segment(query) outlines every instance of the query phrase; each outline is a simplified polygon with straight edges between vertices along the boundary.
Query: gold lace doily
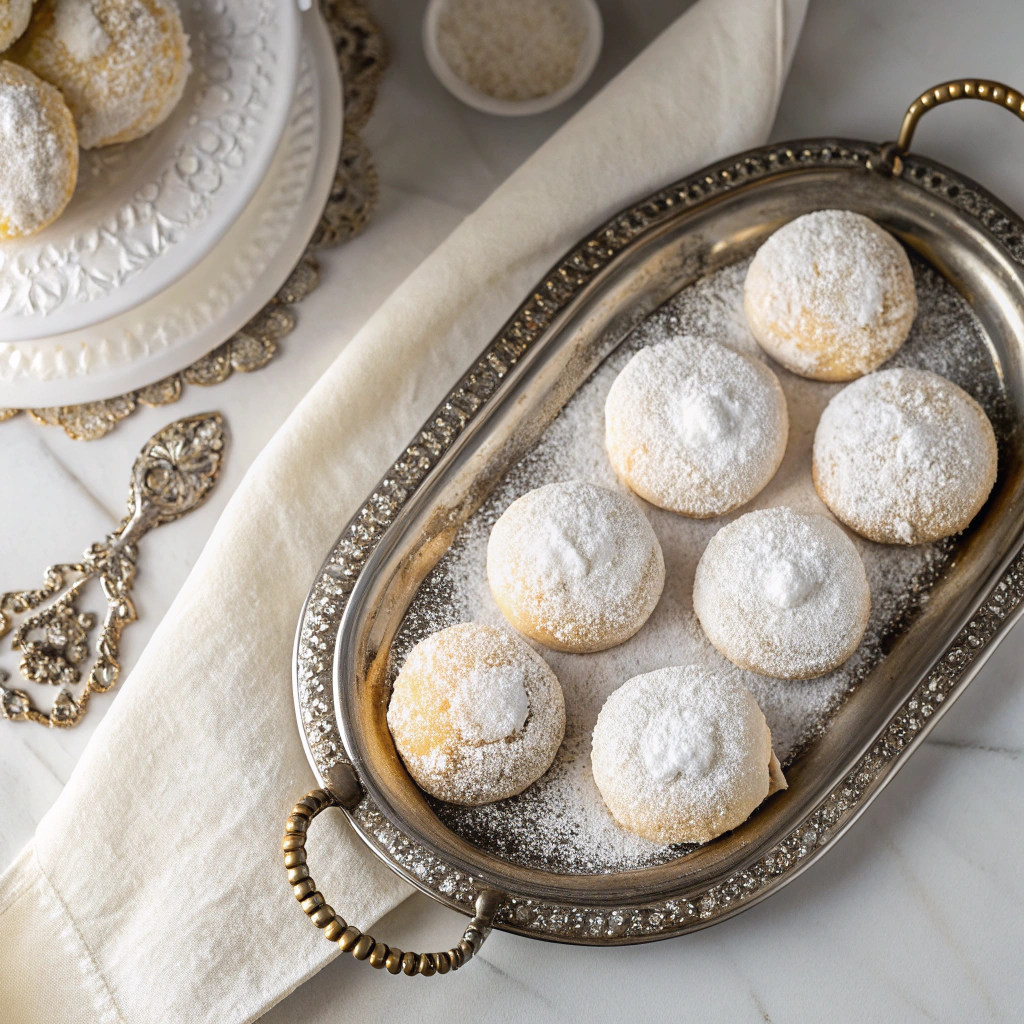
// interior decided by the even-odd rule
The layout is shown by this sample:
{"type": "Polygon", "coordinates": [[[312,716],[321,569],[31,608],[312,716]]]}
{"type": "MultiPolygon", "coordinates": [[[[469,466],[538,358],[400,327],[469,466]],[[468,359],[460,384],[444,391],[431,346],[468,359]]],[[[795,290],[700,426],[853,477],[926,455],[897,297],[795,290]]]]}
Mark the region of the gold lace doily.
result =
{"type": "MultiPolygon", "coordinates": [[[[378,180],[371,156],[360,134],[372,113],[379,84],[390,58],[385,38],[360,0],[321,0],[321,8],[331,35],[342,78],[344,107],[344,133],[336,174],[325,209],[304,254],[285,284],[257,315],[224,343],[185,369],[148,386],[114,398],[82,404],[24,410],[37,423],[62,427],[75,440],[94,440],[105,435],[140,406],[159,406],[177,402],[187,385],[206,387],[221,383],[235,372],[251,372],[266,366],[278,351],[278,342],[294,328],[297,319],[293,308],[318,285],[317,251],[343,243],[363,230],[378,199],[378,180]]],[[[0,409],[0,423],[17,415],[22,409],[0,409]]]]}

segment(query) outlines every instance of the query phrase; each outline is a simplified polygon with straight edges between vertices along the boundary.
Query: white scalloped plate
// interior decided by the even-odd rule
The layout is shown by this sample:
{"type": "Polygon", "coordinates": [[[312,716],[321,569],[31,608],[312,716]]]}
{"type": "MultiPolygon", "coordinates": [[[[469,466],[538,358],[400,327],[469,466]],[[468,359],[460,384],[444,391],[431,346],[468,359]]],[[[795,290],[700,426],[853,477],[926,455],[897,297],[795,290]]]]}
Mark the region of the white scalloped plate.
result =
{"type": "Polygon", "coordinates": [[[200,262],[226,234],[265,178],[284,131],[295,86],[301,39],[301,19],[295,0],[185,0],[179,5],[192,52],[192,67],[181,102],[163,125],[136,142],[82,152],[78,185],[66,212],[52,225],[32,238],[0,244],[0,338],[9,343],[49,337],[101,323],[134,308],[170,286],[200,262]]]}
{"type": "Polygon", "coordinates": [[[304,36],[297,84],[282,142],[257,193],[224,238],[204,260],[168,290],[131,311],[98,326],[34,342],[0,345],[0,407],[29,408],[84,403],[125,393],[179,371],[223,342],[255,315],[286,280],[300,258],[322,212],[334,178],[342,131],[342,99],[337,63],[327,26],[317,10],[303,15],[304,36]]]}

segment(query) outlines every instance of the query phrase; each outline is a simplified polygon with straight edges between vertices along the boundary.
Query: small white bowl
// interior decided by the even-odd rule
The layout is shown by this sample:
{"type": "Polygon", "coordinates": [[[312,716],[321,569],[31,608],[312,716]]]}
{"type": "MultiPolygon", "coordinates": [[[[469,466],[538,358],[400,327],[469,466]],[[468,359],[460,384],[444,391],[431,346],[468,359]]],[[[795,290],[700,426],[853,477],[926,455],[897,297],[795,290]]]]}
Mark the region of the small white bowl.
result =
{"type": "Polygon", "coordinates": [[[430,0],[424,17],[423,28],[423,45],[428,62],[435,76],[450,93],[469,106],[484,112],[504,116],[520,116],[536,114],[555,108],[576,94],[591,76],[600,54],[603,40],[603,28],[601,16],[595,0],[575,0],[584,26],[585,35],[576,69],[570,81],[560,89],[547,95],[521,101],[499,99],[475,89],[457,75],[442,56],[437,40],[439,19],[447,0],[430,0]]]}

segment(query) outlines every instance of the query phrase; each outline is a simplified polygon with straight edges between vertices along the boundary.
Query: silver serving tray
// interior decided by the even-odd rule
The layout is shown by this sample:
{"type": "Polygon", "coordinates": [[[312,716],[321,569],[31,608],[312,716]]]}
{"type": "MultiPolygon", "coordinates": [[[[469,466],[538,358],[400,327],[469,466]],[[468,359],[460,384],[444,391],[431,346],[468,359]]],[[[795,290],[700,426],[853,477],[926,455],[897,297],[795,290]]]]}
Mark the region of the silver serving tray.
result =
{"type": "Polygon", "coordinates": [[[1024,221],[974,182],[915,154],[897,158],[869,142],[815,139],[756,149],[706,169],[637,203],[576,245],[544,278],[405,450],[342,533],[309,591],[295,645],[296,712],[309,759],[322,785],[346,762],[354,767],[364,794],[346,814],[369,847],[402,877],[443,904],[467,914],[484,889],[503,893],[493,926],[532,937],[587,944],[637,943],[684,933],[727,919],[779,889],[823,854],[859,816],[956,699],[1024,609],[1024,442],[1019,425],[1024,421],[1024,221]],[[812,742],[786,772],[791,788],[771,800],[737,830],[670,863],[614,873],[564,874],[520,866],[485,853],[442,825],[394,751],[386,721],[389,647],[421,582],[445,552],[459,528],[515,462],[530,449],[570,396],[639,321],[687,284],[750,253],[780,225],[803,213],[832,206],[860,211],[884,225],[954,285],[981,322],[1014,426],[1001,441],[999,476],[991,498],[970,529],[956,540],[953,555],[920,613],[841,707],[823,736],[812,742]]]}

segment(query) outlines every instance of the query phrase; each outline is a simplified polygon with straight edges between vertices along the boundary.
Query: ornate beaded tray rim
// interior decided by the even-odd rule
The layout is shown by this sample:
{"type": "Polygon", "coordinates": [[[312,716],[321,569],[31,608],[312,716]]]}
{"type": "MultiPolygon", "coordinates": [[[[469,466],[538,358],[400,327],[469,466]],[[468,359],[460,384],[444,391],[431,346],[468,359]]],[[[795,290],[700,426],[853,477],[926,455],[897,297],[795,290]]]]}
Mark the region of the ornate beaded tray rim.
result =
{"type": "MultiPolygon", "coordinates": [[[[345,528],[314,581],[301,615],[295,643],[294,682],[298,727],[311,764],[323,785],[332,766],[348,759],[338,726],[332,682],[334,650],[344,612],[363,567],[403,508],[556,317],[594,276],[635,242],[657,230],[680,211],[697,208],[740,187],[766,182],[782,170],[825,167],[865,168],[879,148],[859,141],[816,139],[761,148],[714,165],[627,208],[575,247],[552,269],[418,433],[345,528]]],[[[1018,539],[1013,551],[989,576],[994,581],[917,686],[854,764],[779,842],[719,884],[675,898],[621,907],[508,896],[495,917],[495,927],[536,938],[583,944],[623,944],[655,940],[703,928],[733,916],[771,894],[811,864],[844,833],[901,766],[975,674],[1024,610],[1024,560],[1018,539]]],[[[470,915],[484,882],[448,863],[408,837],[366,795],[349,819],[374,853],[417,888],[452,908],[470,915]]],[[[1024,267],[1024,221],[970,179],[928,160],[907,156],[903,178],[967,215],[1018,264],[1024,267]]]]}

